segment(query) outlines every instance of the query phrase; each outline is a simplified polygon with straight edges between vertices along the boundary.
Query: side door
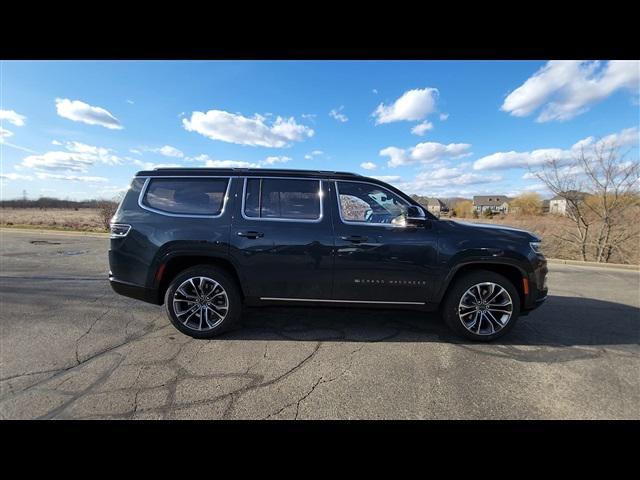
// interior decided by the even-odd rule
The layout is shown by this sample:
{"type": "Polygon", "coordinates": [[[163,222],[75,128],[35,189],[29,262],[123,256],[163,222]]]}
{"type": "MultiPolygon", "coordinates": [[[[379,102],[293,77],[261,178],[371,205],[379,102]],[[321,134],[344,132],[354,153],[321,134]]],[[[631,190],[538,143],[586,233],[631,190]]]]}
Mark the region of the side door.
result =
{"type": "Polygon", "coordinates": [[[335,208],[334,225],[336,250],[334,272],[334,299],[376,303],[426,303],[436,289],[437,269],[437,231],[432,220],[428,220],[421,226],[407,226],[401,220],[409,204],[400,196],[377,184],[357,181],[335,181],[335,194],[333,203],[335,208]]]}
{"type": "Polygon", "coordinates": [[[241,269],[246,292],[249,296],[268,300],[285,299],[327,299],[331,298],[334,242],[330,211],[327,207],[327,196],[324,191],[325,185],[322,180],[309,178],[267,177],[245,177],[243,181],[231,229],[230,254],[235,264],[241,269]]]}

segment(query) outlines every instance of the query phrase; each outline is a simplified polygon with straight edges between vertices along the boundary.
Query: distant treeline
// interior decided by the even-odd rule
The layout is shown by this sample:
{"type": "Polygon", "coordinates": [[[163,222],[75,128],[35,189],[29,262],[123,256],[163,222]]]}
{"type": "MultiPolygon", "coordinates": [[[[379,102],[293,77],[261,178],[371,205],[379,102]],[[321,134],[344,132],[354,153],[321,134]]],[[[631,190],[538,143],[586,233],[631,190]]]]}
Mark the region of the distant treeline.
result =
{"type": "Polygon", "coordinates": [[[4,200],[0,200],[0,207],[3,208],[63,208],[67,209],[74,208],[101,208],[104,204],[116,203],[105,200],[85,200],[79,201],[46,197],[42,197],[36,200],[22,199],[4,200]]]}

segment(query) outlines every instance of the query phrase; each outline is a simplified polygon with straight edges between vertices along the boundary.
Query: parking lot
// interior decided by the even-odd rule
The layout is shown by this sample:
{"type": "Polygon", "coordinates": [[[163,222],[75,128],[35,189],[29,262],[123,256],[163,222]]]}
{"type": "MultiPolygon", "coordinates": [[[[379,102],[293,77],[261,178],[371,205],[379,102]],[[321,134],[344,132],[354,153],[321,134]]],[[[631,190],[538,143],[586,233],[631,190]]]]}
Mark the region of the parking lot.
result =
{"type": "Polygon", "coordinates": [[[162,308],[113,294],[107,280],[108,237],[1,230],[0,259],[0,418],[246,419],[640,419],[640,273],[630,270],[550,264],[550,298],[543,307],[521,320],[508,336],[491,344],[474,344],[454,338],[434,314],[381,310],[277,308],[246,309],[243,318],[244,327],[214,340],[195,340],[181,334],[170,325],[162,308]]]}

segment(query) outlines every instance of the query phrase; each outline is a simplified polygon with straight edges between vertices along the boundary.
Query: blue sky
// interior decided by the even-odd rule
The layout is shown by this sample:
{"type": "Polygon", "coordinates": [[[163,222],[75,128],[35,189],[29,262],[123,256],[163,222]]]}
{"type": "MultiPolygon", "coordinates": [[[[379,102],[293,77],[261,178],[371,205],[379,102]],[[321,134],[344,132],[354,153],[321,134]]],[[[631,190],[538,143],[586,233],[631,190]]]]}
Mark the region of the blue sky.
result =
{"type": "Polygon", "coordinates": [[[351,171],[386,179],[409,193],[443,197],[493,193],[513,195],[526,191],[546,193],[537,180],[523,177],[546,157],[571,155],[572,147],[606,137],[632,149],[632,158],[638,159],[640,62],[442,61],[99,61],[2,62],[0,84],[0,142],[2,199],[20,197],[25,189],[29,197],[110,198],[126,188],[135,172],[158,165],[203,166],[250,166],[351,171]]]}

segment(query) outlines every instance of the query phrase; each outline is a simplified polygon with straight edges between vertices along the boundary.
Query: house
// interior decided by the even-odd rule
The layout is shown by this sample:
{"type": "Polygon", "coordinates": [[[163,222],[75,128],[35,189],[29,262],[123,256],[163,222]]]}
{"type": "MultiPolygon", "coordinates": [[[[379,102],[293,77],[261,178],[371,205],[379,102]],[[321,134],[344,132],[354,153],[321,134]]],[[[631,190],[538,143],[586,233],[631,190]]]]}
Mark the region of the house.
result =
{"type": "Polygon", "coordinates": [[[473,196],[473,205],[474,211],[478,212],[478,214],[482,214],[489,209],[493,213],[508,213],[509,210],[508,197],[503,195],[489,195],[487,196],[473,196]]]}
{"type": "Polygon", "coordinates": [[[549,213],[550,209],[550,200],[548,199],[546,199],[542,201],[542,213],[549,213]]]}
{"type": "Polygon", "coordinates": [[[562,215],[566,215],[571,207],[571,201],[574,201],[578,203],[583,201],[590,194],[574,190],[570,190],[552,198],[549,202],[549,212],[555,214],[562,215]]]}
{"type": "Polygon", "coordinates": [[[434,215],[439,217],[441,213],[445,213],[449,211],[449,210],[445,203],[439,199],[435,198],[428,198],[426,202],[426,206],[428,211],[434,215]]]}
{"type": "Polygon", "coordinates": [[[445,213],[449,211],[449,209],[445,202],[439,199],[426,197],[413,194],[411,197],[415,200],[421,205],[427,208],[429,212],[438,217],[439,217],[441,213],[445,213]]]}

